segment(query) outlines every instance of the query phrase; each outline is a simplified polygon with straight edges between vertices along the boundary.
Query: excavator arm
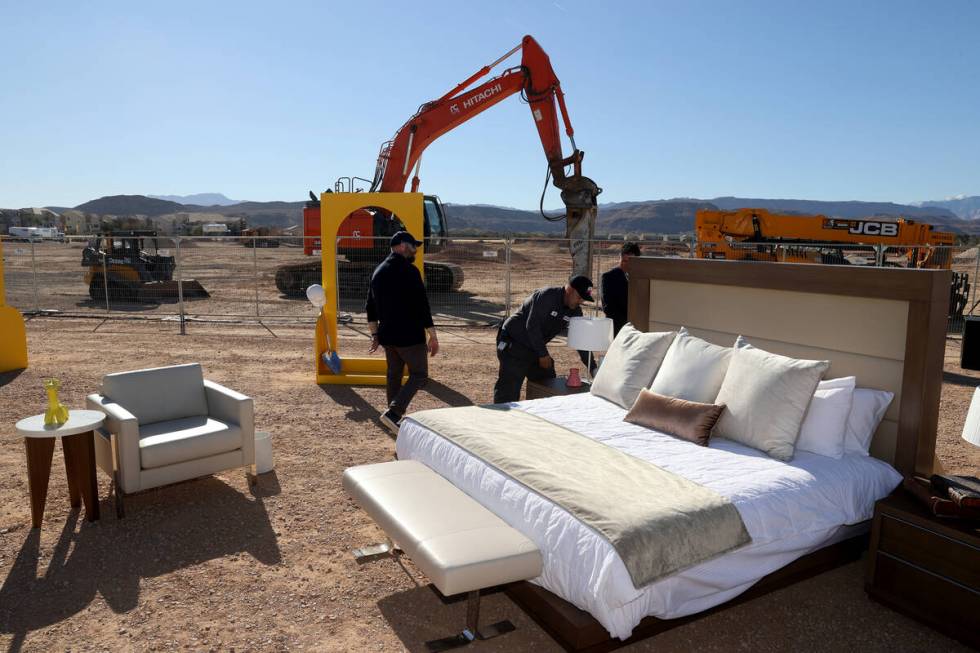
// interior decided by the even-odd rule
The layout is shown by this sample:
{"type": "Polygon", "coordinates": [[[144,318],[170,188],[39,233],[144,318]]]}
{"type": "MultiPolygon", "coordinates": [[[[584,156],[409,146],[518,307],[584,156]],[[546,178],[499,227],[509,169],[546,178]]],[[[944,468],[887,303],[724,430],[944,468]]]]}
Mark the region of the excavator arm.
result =
{"type": "Polygon", "coordinates": [[[584,153],[575,146],[574,135],[559,82],[547,55],[531,36],[525,36],[520,44],[492,63],[485,66],[438,99],[424,104],[398,131],[392,140],[382,144],[371,189],[383,192],[403,192],[414,168],[411,191],[418,190],[420,160],[425,148],[440,136],[518,92],[526,98],[547,158],[549,173],[566,207],[566,234],[570,241],[574,274],[588,274],[591,260],[591,244],[597,212],[597,195],[602,191],[592,180],[582,175],[581,166],[584,153]],[[521,66],[510,69],[470,90],[464,90],[489,74],[491,70],[518,50],[522,51],[521,66]],[[567,158],[563,156],[558,120],[559,110],[573,151],[567,158]],[[565,174],[568,166],[574,167],[571,175],[565,174]]]}

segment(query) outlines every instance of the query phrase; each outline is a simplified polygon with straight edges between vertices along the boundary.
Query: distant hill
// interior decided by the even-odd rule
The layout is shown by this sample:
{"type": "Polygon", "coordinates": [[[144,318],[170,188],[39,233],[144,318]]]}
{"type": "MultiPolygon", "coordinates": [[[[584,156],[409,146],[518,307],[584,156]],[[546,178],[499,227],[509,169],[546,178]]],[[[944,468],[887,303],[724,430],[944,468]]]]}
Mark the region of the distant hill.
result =
{"type": "Polygon", "coordinates": [[[104,197],[78,205],[75,209],[87,213],[117,215],[144,215],[152,217],[185,210],[183,205],[176,202],[150,198],[142,195],[119,195],[104,197]]]}
{"type": "MultiPolygon", "coordinates": [[[[600,205],[596,229],[599,234],[616,233],[654,233],[663,234],[693,232],[695,212],[702,208],[715,208],[711,203],[697,200],[657,200],[651,201],[614,203],[600,205]]],[[[451,233],[467,232],[480,233],[539,233],[559,235],[565,232],[565,221],[551,222],[543,219],[539,211],[530,211],[487,205],[446,204],[451,233]]],[[[564,209],[554,209],[546,211],[548,216],[561,215],[564,209]]]]}
{"type": "MultiPolygon", "coordinates": [[[[599,204],[597,234],[673,234],[693,231],[696,210],[703,209],[763,208],[775,212],[824,215],[846,218],[909,218],[933,224],[939,229],[968,234],[980,234],[980,196],[966,196],[935,202],[924,202],[919,205],[907,205],[885,202],[835,201],[725,197],[710,199],[680,198],[599,204]]],[[[91,214],[156,217],[187,213],[235,219],[243,218],[252,226],[286,227],[301,224],[305,200],[289,202],[241,202],[226,205],[182,203],[139,195],[119,195],[96,199],[73,208],[91,214]]],[[[446,205],[452,235],[540,234],[559,235],[565,233],[564,221],[545,221],[538,211],[483,204],[450,204],[446,205]]],[[[555,208],[545,211],[549,216],[560,215],[564,209],[555,208]]],[[[207,201],[220,194],[192,195],[207,201]]],[[[66,207],[47,207],[59,213],[66,211],[66,207]]]]}
{"type": "Polygon", "coordinates": [[[99,198],[74,207],[77,210],[89,213],[106,215],[129,216],[142,215],[154,217],[179,213],[204,213],[235,218],[243,217],[253,226],[286,226],[301,224],[304,202],[242,202],[230,205],[204,205],[186,204],[139,195],[120,195],[99,198]]]}
{"type": "Polygon", "coordinates": [[[215,213],[221,214],[230,218],[243,217],[253,226],[267,226],[284,227],[302,224],[302,214],[305,202],[301,201],[291,202],[273,201],[271,202],[242,202],[227,206],[211,206],[207,207],[191,205],[185,205],[183,210],[188,211],[215,213]]]}
{"type": "MultiPolygon", "coordinates": [[[[451,233],[469,232],[482,234],[491,233],[530,233],[563,234],[565,229],[564,221],[550,222],[542,218],[539,212],[486,205],[467,205],[446,203],[445,208],[451,233]]],[[[555,211],[547,214],[552,215],[559,212],[555,211]]]]}
{"type": "Polygon", "coordinates": [[[685,200],[662,200],[638,202],[628,202],[605,205],[600,205],[597,230],[601,232],[624,233],[649,233],[668,234],[693,232],[696,211],[704,209],[710,210],[718,208],[713,203],[701,200],[685,200]]]}
{"type": "Polygon", "coordinates": [[[952,212],[964,220],[980,220],[980,196],[966,196],[963,195],[940,201],[929,201],[918,203],[919,206],[944,208],[952,212]]]}
{"type": "Polygon", "coordinates": [[[723,210],[733,210],[739,208],[763,208],[768,210],[804,214],[823,214],[828,216],[844,218],[863,218],[877,216],[885,216],[906,217],[915,219],[940,218],[957,218],[950,210],[938,207],[926,207],[883,202],[799,200],[791,199],[770,199],[727,197],[717,197],[709,201],[723,210]]]}
{"type": "Polygon", "coordinates": [[[184,204],[203,206],[226,206],[238,204],[240,200],[233,200],[220,193],[200,193],[188,195],[148,195],[146,197],[184,204]]]}

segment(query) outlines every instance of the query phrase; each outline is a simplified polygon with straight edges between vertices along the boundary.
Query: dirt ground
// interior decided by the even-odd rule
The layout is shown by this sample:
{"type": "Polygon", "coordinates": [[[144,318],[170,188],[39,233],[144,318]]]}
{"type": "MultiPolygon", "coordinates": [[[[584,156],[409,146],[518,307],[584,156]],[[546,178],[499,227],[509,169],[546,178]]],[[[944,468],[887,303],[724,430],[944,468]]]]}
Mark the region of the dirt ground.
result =
{"type": "MultiPolygon", "coordinates": [[[[387,559],[358,567],[348,551],[379,539],[379,530],[342,492],[339,475],[346,466],[392,459],[395,444],[376,420],[384,401],[382,388],[318,387],[313,381],[310,327],[191,323],[188,336],[179,336],[173,322],[51,318],[29,319],[30,369],[0,376],[0,643],[9,651],[280,651],[424,650],[424,641],[456,632],[464,621],[465,603],[442,604],[416,569],[387,559]],[[140,493],[127,499],[125,520],[116,519],[106,475],[100,474],[101,520],[90,524],[69,508],[60,450],[56,450],[43,529],[31,530],[23,444],[13,431],[15,420],[44,410],[43,378],[60,377],[64,403],[80,408],[106,372],[186,362],[202,362],[207,377],[255,397],[257,427],[273,434],[276,468],[250,489],[242,473],[229,473],[140,493]]],[[[954,641],[868,600],[863,592],[863,560],[634,645],[634,651],[962,650],[954,641]]],[[[495,370],[491,331],[485,328],[443,329],[441,354],[433,360],[431,385],[416,398],[413,409],[488,402],[495,370]]],[[[958,437],[978,375],[958,369],[958,341],[949,341],[937,451],[949,471],[975,474],[980,456],[958,437]]],[[[519,629],[501,639],[472,645],[475,651],[559,651],[549,637],[501,593],[484,599],[486,623],[509,617],[519,629]]],[[[341,339],[341,351],[367,350],[365,337],[348,327],[341,339]]],[[[553,346],[561,369],[577,360],[567,347],[553,346]]]]}

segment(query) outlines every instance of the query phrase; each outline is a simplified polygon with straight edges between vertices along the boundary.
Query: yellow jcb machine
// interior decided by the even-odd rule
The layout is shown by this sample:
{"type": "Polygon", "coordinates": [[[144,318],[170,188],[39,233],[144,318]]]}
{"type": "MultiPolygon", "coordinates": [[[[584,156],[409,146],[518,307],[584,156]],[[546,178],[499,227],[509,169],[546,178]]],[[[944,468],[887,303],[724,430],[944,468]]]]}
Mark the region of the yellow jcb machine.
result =
{"type": "MultiPolygon", "coordinates": [[[[159,254],[156,231],[123,231],[100,234],[82,252],[82,266],[86,268],[85,279],[92,301],[135,302],[170,300],[175,302],[178,298],[178,282],[173,279],[176,259],[172,256],[159,254]]],[[[182,283],[183,298],[205,298],[211,296],[197,280],[185,279],[182,283]]]]}
{"type": "MultiPolygon", "coordinates": [[[[744,208],[733,211],[699,210],[696,214],[696,256],[700,258],[757,261],[834,264],[879,265],[934,269],[951,269],[955,234],[933,230],[932,225],[905,219],[890,220],[830,218],[822,215],[773,214],[764,209],[744,208]]],[[[968,274],[954,272],[950,295],[950,323],[961,321],[971,285],[968,274]]]]}

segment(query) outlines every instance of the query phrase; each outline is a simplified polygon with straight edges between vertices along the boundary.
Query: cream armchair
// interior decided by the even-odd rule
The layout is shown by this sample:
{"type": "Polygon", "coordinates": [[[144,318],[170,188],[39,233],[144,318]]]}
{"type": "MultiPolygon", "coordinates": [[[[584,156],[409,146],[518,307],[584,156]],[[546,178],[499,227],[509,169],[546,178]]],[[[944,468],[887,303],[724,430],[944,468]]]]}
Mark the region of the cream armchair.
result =
{"type": "Polygon", "coordinates": [[[123,495],[233,469],[245,467],[249,484],[254,483],[255,467],[253,402],[251,398],[204,379],[200,364],[190,364],[110,374],[103,378],[101,393],[87,396],[87,408],[106,413],[105,425],[95,433],[96,464],[113,479],[117,514],[123,517],[123,495]]]}

